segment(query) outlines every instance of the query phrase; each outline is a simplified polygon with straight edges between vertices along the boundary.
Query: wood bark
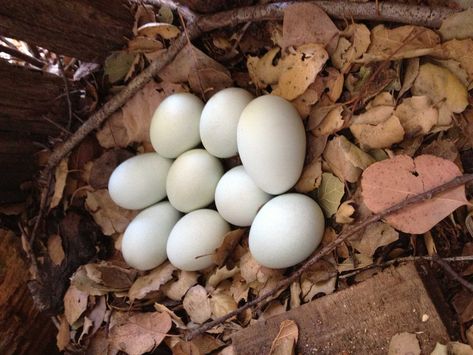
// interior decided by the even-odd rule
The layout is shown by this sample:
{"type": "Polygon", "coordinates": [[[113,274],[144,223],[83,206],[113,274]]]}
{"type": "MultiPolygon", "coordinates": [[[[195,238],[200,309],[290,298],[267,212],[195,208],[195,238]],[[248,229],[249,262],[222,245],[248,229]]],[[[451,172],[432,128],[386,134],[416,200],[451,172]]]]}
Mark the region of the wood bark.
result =
{"type": "Polygon", "coordinates": [[[56,329],[49,318],[42,315],[35,307],[27,286],[29,277],[28,266],[22,258],[19,238],[9,231],[0,230],[0,346],[0,354],[4,355],[17,354],[53,354],[57,353],[55,342],[56,329]]]}
{"type": "Polygon", "coordinates": [[[297,349],[299,354],[339,354],[343,353],[356,354],[374,354],[387,353],[391,337],[397,333],[406,332],[415,333],[423,353],[430,354],[437,342],[447,342],[449,338],[448,332],[442,321],[414,264],[410,263],[396,268],[390,268],[366,281],[347,289],[321,298],[285,313],[259,322],[238,332],[232,336],[232,343],[237,354],[247,354],[268,353],[272,342],[278,332],[281,321],[285,319],[292,319],[297,323],[299,330],[299,338],[297,349]],[[421,321],[424,314],[428,316],[428,321],[421,321]]]}
{"type": "Polygon", "coordinates": [[[70,0],[66,1],[54,0],[25,0],[21,1],[9,0],[0,0],[0,34],[9,37],[25,41],[30,44],[46,48],[56,53],[73,57],[90,62],[102,62],[111,51],[120,49],[127,44],[127,38],[131,37],[134,20],[130,10],[130,6],[128,0],[119,0],[112,2],[105,0],[70,0]]]}

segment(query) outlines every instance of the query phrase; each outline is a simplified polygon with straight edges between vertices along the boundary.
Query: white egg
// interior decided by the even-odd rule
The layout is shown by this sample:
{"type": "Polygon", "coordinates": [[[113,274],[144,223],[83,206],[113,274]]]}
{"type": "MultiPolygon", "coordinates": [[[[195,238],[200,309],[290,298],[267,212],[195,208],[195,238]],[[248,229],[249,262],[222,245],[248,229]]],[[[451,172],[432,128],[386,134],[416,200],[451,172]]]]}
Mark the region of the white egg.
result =
{"type": "Polygon", "coordinates": [[[274,194],[280,194],[290,189],[298,180],[301,174],[304,163],[306,143],[305,130],[301,119],[294,107],[287,101],[280,97],[272,95],[266,95],[257,98],[247,105],[241,115],[237,131],[237,140],[239,153],[244,167],[257,186],[267,193],[274,194]]]}
{"type": "Polygon", "coordinates": [[[172,163],[172,160],[164,158],[156,153],[146,153],[131,158],[121,163],[113,172],[109,179],[108,188],[110,196],[115,203],[121,207],[128,209],[141,209],[149,206],[163,199],[166,195],[166,181],[168,173],[172,163]]]}
{"type": "Polygon", "coordinates": [[[141,270],[149,270],[155,268],[167,259],[166,248],[167,242],[170,232],[181,216],[182,215],[167,202],[161,202],[142,211],[132,220],[125,231],[122,241],[121,248],[122,254],[127,264],[136,269],[141,270]]]}
{"type": "Polygon", "coordinates": [[[159,106],[156,110],[153,116],[150,127],[150,140],[155,150],[161,155],[168,158],[175,158],[186,151],[196,146],[200,143],[199,125],[201,113],[205,104],[196,96],[189,93],[177,93],[167,97],[159,106]]]}
{"type": "Polygon", "coordinates": [[[218,184],[215,193],[215,203],[218,211],[225,220],[237,226],[249,226],[252,222],[261,206],[262,206],[273,197],[258,188],[246,172],[243,166],[237,166],[223,175],[218,184]]]}
{"type": "Polygon", "coordinates": [[[238,151],[237,146],[237,128],[239,119],[242,111],[254,97],[250,92],[240,88],[228,88],[220,91],[210,98],[203,109],[200,121],[200,133],[202,142],[207,151],[214,156],[221,158],[227,158],[236,155],[238,151]]]}
{"type": "Polygon", "coordinates": [[[284,268],[292,266],[302,261],[312,254],[322,240],[325,225],[323,212],[317,203],[306,195],[291,193],[275,197],[263,206],[256,216],[251,227],[249,235],[249,250],[258,263],[269,268],[284,268]]]}
{"type": "Polygon", "coordinates": [[[200,209],[192,212],[186,215],[179,220],[171,231],[167,244],[167,254],[170,262],[176,267],[182,270],[191,271],[201,270],[213,265],[212,255],[216,249],[220,246],[223,241],[225,234],[230,231],[229,225],[225,221],[216,211],[208,209],[200,209]]]}
{"type": "Polygon", "coordinates": [[[223,173],[223,168],[219,160],[211,155],[205,149],[194,149],[183,154],[176,159],[170,168],[166,184],[166,189],[169,201],[175,208],[182,212],[189,212],[209,205],[214,199],[216,186],[223,173]]]}

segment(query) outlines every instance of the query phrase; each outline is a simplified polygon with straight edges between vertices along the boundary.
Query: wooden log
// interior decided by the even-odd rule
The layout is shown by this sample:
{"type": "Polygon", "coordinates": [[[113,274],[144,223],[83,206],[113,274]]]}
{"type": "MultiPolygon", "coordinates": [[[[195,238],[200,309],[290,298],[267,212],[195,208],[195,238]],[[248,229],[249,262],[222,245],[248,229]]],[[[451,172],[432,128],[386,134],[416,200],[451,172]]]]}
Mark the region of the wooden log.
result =
{"type": "Polygon", "coordinates": [[[297,323],[299,330],[299,338],[297,349],[299,354],[386,354],[393,334],[404,332],[415,333],[423,353],[430,354],[437,342],[446,343],[449,339],[448,332],[442,321],[414,264],[410,263],[403,266],[388,269],[366,281],[344,290],[321,298],[285,313],[259,322],[238,332],[232,336],[233,347],[237,354],[267,354],[283,320],[290,319],[297,323]],[[424,314],[428,317],[427,321],[422,320],[424,314]]]}
{"type": "Polygon", "coordinates": [[[22,260],[20,240],[12,232],[0,229],[0,345],[0,354],[4,355],[17,354],[53,354],[57,353],[55,342],[56,329],[49,318],[42,315],[35,307],[27,286],[29,276],[28,265],[22,260]]]}
{"type": "Polygon", "coordinates": [[[90,62],[102,62],[112,50],[119,50],[127,44],[127,38],[131,38],[134,20],[130,10],[130,6],[128,0],[119,0],[111,2],[107,0],[70,0],[66,1],[54,0],[25,0],[21,1],[7,0],[0,0],[0,33],[5,36],[25,41],[30,44],[46,48],[56,53],[73,57],[90,62]]]}

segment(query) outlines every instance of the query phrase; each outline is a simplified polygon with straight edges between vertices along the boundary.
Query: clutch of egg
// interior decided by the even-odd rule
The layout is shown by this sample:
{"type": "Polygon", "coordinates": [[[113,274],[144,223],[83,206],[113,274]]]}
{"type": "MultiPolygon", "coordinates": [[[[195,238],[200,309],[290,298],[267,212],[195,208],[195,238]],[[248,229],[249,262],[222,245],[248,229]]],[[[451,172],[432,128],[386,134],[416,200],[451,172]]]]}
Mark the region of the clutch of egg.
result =
{"type": "Polygon", "coordinates": [[[264,95],[254,99],[251,94],[241,88],[228,88],[217,93],[205,104],[195,95],[187,93],[174,94],[164,99],[153,115],[150,130],[150,140],[157,153],[146,153],[132,158],[119,165],[109,179],[109,193],[115,204],[128,209],[144,209],[130,223],[123,236],[121,247],[123,257],[130,266],[140,270],[151,270],[167,259],[179,269],[190,271],[202,270],[213,265],[212,254],[220,246],[232,226],[250,226],[249,239],[250,252],[260,265],[272,268],[286,268],[297,264],[309,256],[319,246],[324,230],[324,217],[318,204],[306,195],[285,192],[291,189],[300,177],[304,163],[306,146],[304,125],[297,112],[289,102],[277,96],[264,95]],[[227,158],[239,154],[243,165],[235,167],[225,173],[219,158],[227,158]],[[214,201],[217,211],[211,208],[214,201]],[[168,201],[159,202],[167,197],[168,201]]]}

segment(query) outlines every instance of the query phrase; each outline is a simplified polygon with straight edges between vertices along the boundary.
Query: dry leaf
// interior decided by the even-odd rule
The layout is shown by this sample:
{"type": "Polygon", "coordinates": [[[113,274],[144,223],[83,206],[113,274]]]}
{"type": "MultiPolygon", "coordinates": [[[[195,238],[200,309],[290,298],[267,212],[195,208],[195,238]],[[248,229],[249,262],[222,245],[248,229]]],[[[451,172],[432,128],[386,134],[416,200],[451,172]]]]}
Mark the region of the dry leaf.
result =
{"type": "MultiPolygon", "coordinates": [[[[335,133],[342,129],[344,122],[342,115],[343,109],[342,105],[337,105],[328,112],[325,116],[321,122],[317,127],[311,129],[315,136],[327,136],[335,133]]],[[[312,119],[312,114],[311,117],[312,119]]]]}
{"type": "MultiPolygon", "coordinates": [[[[435,55],[441,58],[448,58],[457,62],[458,62],[461,68],[459,68],[467,73],[467,79],[470,84],[468,88],[471,89],[473,80],[473,58],[471,54],[473,50],[473,38],[463,40],[451,40],[447,42],[443,43],[439,51],[440,52],[435,55]]],[[[456,70],[455,72],[459,72],[461,70],[456,70]]]]}
{"type": "Polygon", "coordinates": [[[395,114],[398,118],[406,134],[410,137],[418,135],[424,135],[430,132],[430,131],[438,122],[438,111],[427,96],[414,96],[405,99],[396,107],[395,114]]]}
{"type": "Polygon", "coordinates": [[[433,52],[435,47],[440,43],[440,37],[433,31],[424,27],[406,25],[391,29],[387,28],[383,25],[377,25],[371,32],[371,43],[368,50],[358,62],[364,63],[368,63],[372,61],[397,60],[405,58],[412,58],[427,55],[433,52]]]}
{"type": "Polygon", "coordinates": [[[376,161],[369,155],[351,143],[343,136],[338,136],[328,142],[325,150],[323,154],[324,159],[327,163],[334,174],[343,181],[356,182],[364,169],[365,169],[371,164],[376,161]]]}
{"type": "Polygon", "coordinates": [[[82,327],[83,328],[80,336],[78,340],[79,345],[84,337],[84,336],[88,335],[93,326],[93,322],[86,316],[84,318],[84,323],[82,327]]]}
{"type": "Polygon", "coordinates": [[[56,265],[60,265],[64,259],[65,255],[64,250],[62,246],[62,240],[61,236],[57,234],[52,234],[48,239],[47,244],[48,254],[52,262],[56,265]]]}
{"type": "Polygon", "coordinates": [[[309,115],[314,104],[318,101],[320,97],[320,93],[313,87],[314,83],[308,87],[306,91],[295,99],[291,101],[292,105],[295,107],[302,119],[306,119],[309,115]]]}
{"type": "Polygon", "coordinates": [[[125,51],[118,51],[114,52],[106,58],[104,65],[104,73],[106,77],[108,77],[109,82],[113,84],[125,78],[131,67],[135,59],[136,54],[125,51]]]}
{"type": "MultiPolygon", "coordinates": [[[[394,107],[391,105],[370,105],[372,107],[362,114],[356,115],[352,117],[352,124],[359,124],[374,125],[382,123],[389,119],[392,115],[394,111],[394,107]]],[[[375,99],[369,102],[371,104],[375,99]]]]}
{"type": "Polygon", "coordinates": [[[209,298],[206,291],[204,287],[200,285],[196,285],[189,289],[185,296],[183,300],[183,306],[192,321],[199,324],[204,322],[211,317],[211,307],[209,298]]]}
{"type": "Polygon", "coordinates": [[[280,52],[280,47],[276,47],[271,49],[264,55],[260,58],[251,56],[248,57],[247,62],[247,67],[251,80],[255,84],[257,88],[264,89],[269,85],[276,84],[279,80],[282,70],[282,60],[279,60],[278,64],[274,64],[276,58],[280,52]]]}
{"type": "Polygon", "coordinates": [[[105,354],[110,355],[114,355],[119,351],[110,352],[110,346],[109,341],[107,337],[106,330],[102,328],[91,338],[87,348],[87,355],[103,355],[105,354]]]}
{"type": "Polygon", "coordinates": [[[65,350],[65,349],[70,342],[70,331],[69,324],[65,317],[61,317],[61,320],[57,336],[56,338],[57,344],[58,349],[61,351],[65,350]]]}
{"type": "Polygon", "coordinates": [[[210,299],[210,303],[212,315],[212,318],[215,319],[223,316],[237,309],[238,308],[237,304],[231,295],[227,294],[223,292],[217,292],[213,293],[210,299]]]}
{"type": "Polygon", "coordinates": [[[73,285],[71,285],[66,292],[64,296],[64,314],[67,321],[71,326],[77,321],[87,308],[88,294],[78,289],[73,285]]]}
{"type": "Polygon", "coordinates": [[[453,141],[446,139],[439,139],[435,140],[429,144],[423,146],[421,150],[422,154],[427,154],[434,155],[438,157],[452,161],[456,161],[459,155],[458,149],[456,145],[453,141]]]}
{"type": "Polygon", "coordinates": [[[321,183],[317,190],[317,201],[323,210],[326,217],[329,218],[334,214],[335,214],[340,204],[340,202],[345,192],[345,187],[344,183],[340,181],[341,180],[330,173],[323,173],[321,183]]]}
{"type": "Polygon", "coordinates": [[[370,225],[360,234],[361,238],[356,241],[351,241],[351,243],[355,249],[356,249],[361,253],[371,257],[373,256],[377,248],[387,245],[393,242],[398,240],[399,234],[396,230],[389,225],[385,223],[381,222],[377,222],[370,225]]]}
{"type": "Polygon", "coordinates": [[[404,71],[404,76],[401,89],[399,92],[398,97],[402,97],[403,94],[409,90],[410,90],[419,72],[420,62],[419,58],[417,57],[415,58],[411,58],[406,60],[406,67],[404,71]]]}
{"type": "Polygon", "coordinates": [[[397,333],[391,338],[389,346],[388,355],[404,355],[408,354],[415,355],[420,355],[421,351],[418,340],[416,337],[416,334],[404,332],[402,333],[397,333]]]}
{"type": "Polygon", "coordinates": [[[222,243],[216,250],[212,257],[214,262],[218,267],[222,267],[226,262],[231,254],[242,238],[245,233],[247,232],[247,228],[239,228],[234,230],[230,231],[225,235],[222,243]]]}
{"type": "Polygon", "coordinates": [[[153,312],[149,313],[139,313],[130,315],[124,323],[115,325],[111,327],[109,335],[111,345],[115,348],[125,352],[131,355],[139,355],[151,351],[157,347],[166,336],[172,325],[171,317],[166,313],[153,312]]]}
{"type": "Polygon", "coordinates": [[[385,121],[375,125],[371,124],[352,124],[350,127],[351,132],[358,141],[363,149],[387,148],[403,140],[405,132],[398,117],[393,115],[385,121]]]}
{"type": "Polygon", "coordinates": [[[301,304],[301,300],[300,296],[302,291],[300,283],[297,280],[290,285],[290,309],[298,308],[301,304]]]}
{"type": "Polygon", "coordinates": [[[353,62],[361,57],[367,50],[371,42],[369,29],[363,24],[350,24],[344,31],[340,33],[340,38],[336,50],[331,55],[331,60],[334,66],[343,73],[347,73],[349,70],[353,62]]]}
{"type": "Polygon", "coordinates": [[[99,296],[101,297],[96,297],[96,303],[95,307],[88,312],[87,313],[87,318],[91,320],[93,322],[93,326],[92,331],[89,332],[89,336],[92,336],[98,331],[102,324],[105,318],[107,307],[106,309],[106,305],[105,296],[99,296]]]}
{"type": "Polygon", "coordinates": [[[473,8],[470,8],[462,12],[452,14],[443,20],[442,24],[439,30],[443,40],[446,41],[452,39],[462,39],[473,38],[473,8]]]}
{"type": "Polygon", "coordinates": [[[131,220],[137,215],[139,211],[127,210],[116,205],[111,198],[107,189],[103,189],[92,192],[88,192],[85,205],[97,224],[101,227],[102,231],[105,235],[112,235],[116,233],[123,233],[131,220]]]}
{"type": "Polygon", "coordinates": [[[220,283],[221,282],[230,278],[231,278],[240,272],[240,268],[235,266],[235,267],[229,270],[226,265],[225,267],[218,268],[210,275],[206,284],[206,289],[210,291],[216,288],[220,283]]]}
{"type": "MultiPolygon", "coordinates": [[[[150,37],[142,36],[138,36],[131,39],[127,44],[129,53],[151,53],[160,50],[164,48],[164,46],[162,42],[150,37]]],[[[127,76],[131,73],[128,71],[127,76]]],[[[140,58],[139,56],[134,58],[140,58]]]]}
{"type": "Polygon", "coordinates": [[[50,205],[50,209],[54,208],[58,206],[62,198],[64,190],[66,184],[67,176],[69,171],[68,166],[68,159],[62,159],[58,165],[55,171],[55,178],[54,193],[51,199],[50,205]]]}
{"type": "Polygon", "coordinates": [[[461,343],[459,342],[449,342],[447,345],[447,354],[452,355],[473,355],[473,349],[470,345],[461,343]]]}
{"type": "Polygon", "coordinates": [[[349,201],[344,201],[339,207],[336,213],[335,218],[336,222],[342,224],[349,224],[354,222],[354,218],[353,216],[355,212],[355,208],[353,206],[353,200],[347,200],[349,201]]]}
{"type": "Polygon", "coordinates": [[[172,39],[176,37],[180,34],[180,30],[175,26],[171,24],[167,23],[162,23],[150,22],[152,23],[147,23],[143,25],[137,29],[137,35],[149,37],[154,38],[158,36],[164,39],[172,39]]]}
{"type": "MultiPolygon", "coordinates": [[[[420,155],[413,160],[409,156],[400,155],[393,158],[375,163],[364,171],[361,182],[363,201],[372,212],[378,213],[414,195],[424,192],[449,181],[462,173],[453,162],[430,155],[420,155]]],[[[467,203],[463,185],[426,201],[407,208],[390,216],[386,217],[387,222],[395,228],[406,233],[421,234],[426,232],[457,208],[467,203]]]]}
{"type": "Polygon", "coordinates": [[[362,269],[373,264],[373,258],[369,256],[364,254],[360,254],[356,253],[342,263],[337,265],[337,269],[339,273],[341,273],[355,270],[360,269],[362,269]]]}
{"type": "Polygon", "coordinates": [[[134,154],[127,150],[123,149],[112,149],[114,150],[107,151],[103,154],[97,159],[91,162],[89,178],[86,180],[90,186],[96,190],[103,189],[107,188],[109,179],[112,173],[119,164],[128,159],[134,156],[134,154]]]}
{"type": "Polygon", "coordinates": [[[322,163],[321,159],[317,159],[304,166],[301,176],[295,186],[295,191],[302,193],[307,193],[313,191],[319,187],[321,182],[322,170],[322,163]]]}
{"type": "Polygon", "coordinates": [[[170,280],[172,279],[173,272],[177,269],[167,261],[153,270],[148,274],[137,278],[129,290],[128,295],[132,303],[136,299],[143,299],[151,293],[160,290],[160,287],[170,280]]]}
{"type": "Polygon", "coordinates": [[[316,296],[321,294],[328,295],[334,292],[336,285],[337,279],[335,276],[327,280],[315,283],[308,279],[304,279],[301,284],[302,300],[307,303],[311,301],[316,296]]]}
{"type": "Polygon", "coordinates": [[[295,354],[295,350],[299,335],[298,325],[292,320],[283,320],[280,325],[279,331],[275,339],[273,340],[270,351],[270,355],[282,355],[295,354]]]}
{"type": "Polygon", "coordinates": [[[201,355],[201,354],[198,347],[191,341],[179,341],[177,344],[172,347],[172,354],[175,355],[201,355]]]}
{"type": "Polygon", "coordinates": [[[196,345],[199,350],[201,354],[209,354],[225,345],[225,343],[218,339],[208,334],[203,334],[197,336],[193,338],[192,342],[196,345]]]}
{"type": "Polygon", "coordinates": [[[327,48],[328,53],[333,53],[337,43],[339,31],[331,19],[321,8],[314,4],[310,3],[296,3],[288,6],[284,9],[283,28],[283,50],[291,46],[295,47],[310,43],[317,43],[327,48]]]}
{"type": "Polygon", "coordinates": [[[178,270],[178,281],[172,281],[161,287],[162,292],[169,298],[175,301],[180,301],[184,296],[191,286],[196,285],[199,274],[195,272],[186,271],[182,270],[178,270]]]}

